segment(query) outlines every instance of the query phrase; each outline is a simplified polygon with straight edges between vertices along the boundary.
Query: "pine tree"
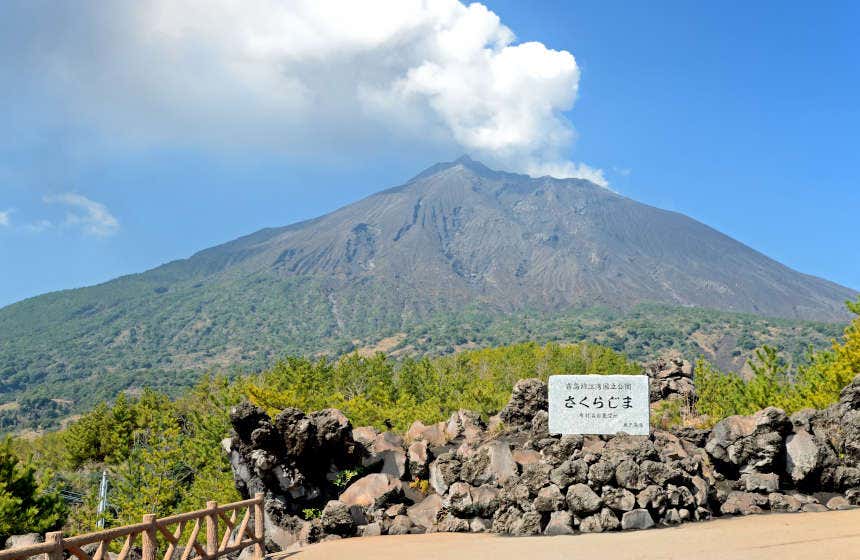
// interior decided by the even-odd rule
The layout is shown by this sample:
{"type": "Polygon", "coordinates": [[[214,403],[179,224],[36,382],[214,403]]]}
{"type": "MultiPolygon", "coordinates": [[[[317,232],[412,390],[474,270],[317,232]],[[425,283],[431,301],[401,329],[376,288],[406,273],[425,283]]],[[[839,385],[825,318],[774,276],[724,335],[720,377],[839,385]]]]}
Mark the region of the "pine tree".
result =
{"type": "Polygon", "coordinates": [[[12,450],[10,440],[6,439],[0,446],[0,543],[13,534],[33,532],[42,532],[58,528],[62,525],[68,512],[62,499],[56,491],[51,491],[46,488],[44,482],[40,483],[36,478],[35,469],[27,464],[22,464],[12,450]]]}

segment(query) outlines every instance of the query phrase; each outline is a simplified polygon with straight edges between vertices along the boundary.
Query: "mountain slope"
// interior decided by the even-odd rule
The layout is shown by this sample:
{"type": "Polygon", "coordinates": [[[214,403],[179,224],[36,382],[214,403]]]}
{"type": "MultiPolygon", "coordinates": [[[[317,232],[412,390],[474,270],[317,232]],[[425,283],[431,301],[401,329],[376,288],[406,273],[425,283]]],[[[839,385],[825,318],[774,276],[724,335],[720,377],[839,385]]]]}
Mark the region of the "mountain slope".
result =
{"type": "MultiPolygon", "coordinates": [[[[208,369],[223,369],[232,365],[261,366],[283,352],[338,352],[400,332],[418,346],[440,349],[481,336],[474,323],[488,327],[513,317],[554,317],[566,324],[583,309],[600,307],[625,313],[644,301],[679,307],[699,307],[800,320],[839,321],[846,317],[843,301],[858,297],[852,290],[792,270],[688,217],[647,206],[582,180],[537,179],[494,171],[465,158],[434,166],[402,186],[383,191],[321,217],[282,228],[269,228],[140,274],[123,277],[98,286],[43,295],[0,309],[0,403],[25,396],[66,397],[80,402],[133,385],[183,386],[208,369]],[[454,326],[433,330],[434,343],[419,342],[427,321],[454,326]],[[462,340],[462,321],[471,321],[469,338],[462,340]]],[[[738,336],[746,320],[731,321],[738,336]]],[[[590,323],[596,329],[612,324],[601,319],[590,323]]],[[[811,327],[814,332],[827,333],[829,328],[811,327]]],[[[810,342],[826,342],[824,334],[810,342]]]]}
{"type": "Polygon", "coordinates": [[[381,280],[395,283],[393,295],[406,312],[419,312],[477,301],[501,309],[543,309],[587,305],[631,306],[644,301],[745,312],[788,318],[827,320],[845,318],[844,301],[857,295],[852,290],[792,270],[714,230],[683,215],[646,206],[582,180],[537,179],[493,171],[467,158],[432,167],[405,185],[384,191],[317,219],[283,228],[264,230],[155,271],[178,276],[234,276],[264,273],[283,278],[313,276],[324,278],[333,289],[381,280]]]}

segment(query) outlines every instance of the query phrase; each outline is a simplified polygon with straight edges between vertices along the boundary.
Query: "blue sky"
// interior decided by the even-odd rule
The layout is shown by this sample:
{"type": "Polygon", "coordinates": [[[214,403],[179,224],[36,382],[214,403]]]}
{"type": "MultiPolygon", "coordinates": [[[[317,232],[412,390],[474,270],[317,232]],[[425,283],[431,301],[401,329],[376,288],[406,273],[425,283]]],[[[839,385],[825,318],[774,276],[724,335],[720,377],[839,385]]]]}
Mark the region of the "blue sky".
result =
{"type": "Polygon", "coordinates": [[[48,2],[12,0],[0,7],[0,282],[0,306],[48,291],[92,284],[149,268],[256,230],[312,217],[404,181],[429,165],[467,152],[495,166],[521,171],[546,170],[604,178],[613,189],[636,200],[688,214],[798,270],[860,289],[859,166],[860,156],[860,38],[856,31],[860,7],[854,2],[799,3],[785,2],[484,2],[489,11],[450,5],[424,14],[420,26],[410,13],[387,14],[384,7],[361,14],[315,13],[273,0],[224,3],[207,18],[195,10],[195,2],[153,0],[141,17],[141,3],[117,2],[60,7],[48,2]],[[464,22],[466,32],[442,45],[428,46],[426,28],[441,21],[446,26],[464,22]],[[497,56],[487,63],[501,69],[500,87],[486,88],[480,82],[487,47],[497,56]],[[302,21],[325,21],[318,36],[304,37],[302,21]],[[488,44],[475,46],[470,39],[483,33],[488,44]],[[532,41],[544,46],[504,51],[532,41]],[[296,48],[304,54],[299,62],[289,57],[296,48]],[[511,62],[502,53],[523,55],[511,62]]]}

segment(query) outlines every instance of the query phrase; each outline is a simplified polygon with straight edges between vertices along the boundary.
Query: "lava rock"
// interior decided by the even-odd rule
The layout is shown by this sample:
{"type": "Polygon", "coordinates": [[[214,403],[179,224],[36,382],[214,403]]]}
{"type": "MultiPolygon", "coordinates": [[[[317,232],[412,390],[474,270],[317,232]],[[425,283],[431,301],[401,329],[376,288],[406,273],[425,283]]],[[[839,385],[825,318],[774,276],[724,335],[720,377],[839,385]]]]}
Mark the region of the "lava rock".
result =
{"type": "Polygon", "coordinates": [[[621,526],[623,530],[632,530],[647,529],[652,527],[655,525],[654,521],[647,509],[636,509],[631,511],[624,513],[621,520],[621,526]]]}
{"type": "Polygon", "coordinates": [[[332,500],[327,503],[322,512],[320,519],[323,528],[326,532],[345,536],[352,535],[355,531],[356,526],[348,505],[340,501],[332,500]]]}
{"type": "Polygon", "coordinates": [[[578,483],[569,487],[567,492],[566,501],[571,512],[578,514],[587,514],[599,510],[603,503],[601,498],[586,484],[578,483]]]}
{"type": "Polygon", "coordinates": [[[562,510],[563,511],[553,511],[545,528],[542,534],[549,536],[566,535],[570,535],[575,533],[573,526],[573,518],[570,512],[562,510]]]}
{"type": "Polygon", "coordinates": [[[351,484],[339,497],[340,501],[349,506],[380,507],[402,496],[402,489],[398,478],[388,474],[380,473],[374,473],[365,476],[351,484]]]}
{"type": "Polygon", "coordinates": [[[508,426],[521,426],[530,424],[535,415],[539,411],[548,411],[547,386],[542,380],[533,378],[518,381],[515,385],[509,402],[500,413],[501,420],[508,426]]]}
{"type": "Polygon", "coordinates": [[[771,406],[750,416],[731,416],[717,423],[708,438],[705,449],[714,459],[737,466],[743,472],[772,470],[783,448],[783,435],[791,427],[783,410],[771,406]]]}
{"type": "Polygon", "coordinates": [[[407,509],[407,515],[414,525],[422,527],[428,531],[432,530],[437,522],[437,518],[442,506],[442,497],[437,494],[431,494],[422,501],[412,506],[407,509]]]}

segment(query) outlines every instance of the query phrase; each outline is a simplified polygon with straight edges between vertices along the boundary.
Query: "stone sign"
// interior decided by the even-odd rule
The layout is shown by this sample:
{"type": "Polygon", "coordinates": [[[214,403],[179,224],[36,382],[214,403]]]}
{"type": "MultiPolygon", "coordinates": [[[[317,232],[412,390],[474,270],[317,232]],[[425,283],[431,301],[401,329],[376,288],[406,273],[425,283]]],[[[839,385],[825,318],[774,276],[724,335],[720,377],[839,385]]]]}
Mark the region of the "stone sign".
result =
{"type": "Polygon", "coordinates": [[[649,379],[647,375],[555,375],[549,377],[548,387],[549,413],[549,432],[556,434],[616,434],[622,432],[632,435],[649,435],[650,425],[649,379]]]}

